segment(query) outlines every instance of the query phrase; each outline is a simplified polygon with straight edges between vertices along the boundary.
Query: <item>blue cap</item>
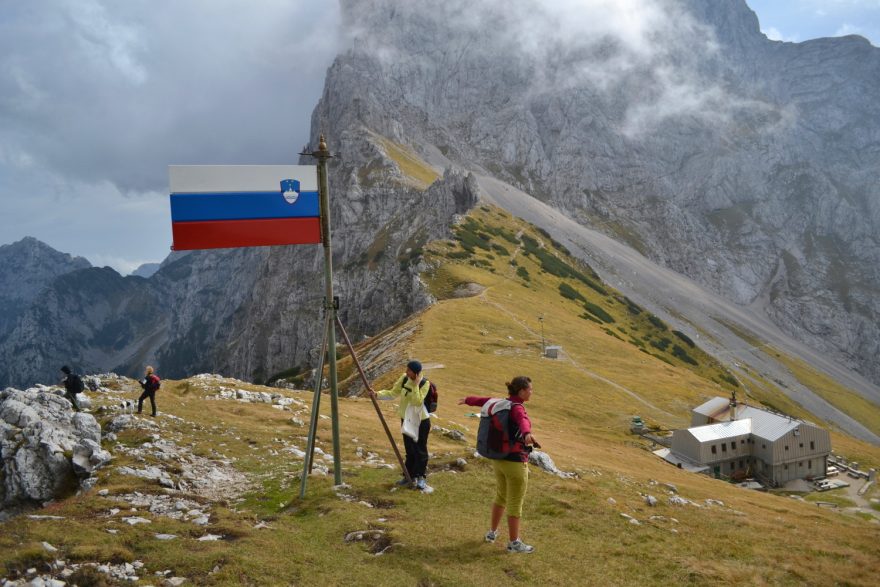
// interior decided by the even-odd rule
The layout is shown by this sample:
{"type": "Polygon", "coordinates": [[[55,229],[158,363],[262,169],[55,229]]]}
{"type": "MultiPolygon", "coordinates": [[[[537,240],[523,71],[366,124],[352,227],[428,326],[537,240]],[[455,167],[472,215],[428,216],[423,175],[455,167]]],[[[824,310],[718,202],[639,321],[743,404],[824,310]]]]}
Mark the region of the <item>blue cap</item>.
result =
{"type": "Polygon", "coordinates": [[[422,369],[422,365],[419,361],[415,360],[411,360],[411,361],[407,363],[407,368],[417,374],[421,373],[422,369]]]}

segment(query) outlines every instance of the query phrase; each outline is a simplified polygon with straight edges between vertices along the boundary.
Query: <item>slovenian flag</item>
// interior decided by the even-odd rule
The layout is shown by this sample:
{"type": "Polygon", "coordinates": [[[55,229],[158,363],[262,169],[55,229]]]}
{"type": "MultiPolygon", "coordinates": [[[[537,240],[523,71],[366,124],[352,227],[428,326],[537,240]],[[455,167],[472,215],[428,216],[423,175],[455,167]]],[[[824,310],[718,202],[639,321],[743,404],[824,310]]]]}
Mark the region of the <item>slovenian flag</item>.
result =
{"type": "Polygon", "coordinates": [[[184,250],[321,243],[321,231],[316,166],[169,166],[171,192],[170,196],[173,240],[172,250],[184,250]]]}

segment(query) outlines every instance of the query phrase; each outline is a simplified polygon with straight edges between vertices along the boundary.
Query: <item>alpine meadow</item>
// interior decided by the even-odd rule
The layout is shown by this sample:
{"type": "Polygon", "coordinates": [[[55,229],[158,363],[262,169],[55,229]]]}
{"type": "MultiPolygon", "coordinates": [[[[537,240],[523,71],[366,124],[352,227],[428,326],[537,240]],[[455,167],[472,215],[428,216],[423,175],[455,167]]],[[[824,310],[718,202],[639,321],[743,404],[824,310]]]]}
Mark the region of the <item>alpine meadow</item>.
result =
{"type": "Polygon", "coordinates": [[[56,250],[31,236],[0,250],[0,585],[403,585],[876,585],[880,576],[880,362],[880,105],[880,50],[858,34],[792,43],[767,39],[746,0],[654,0],[601,2],[339,0],[341,50],[327,71],[322,93],[312,113],[309,142],[287,169],[309,169],[309,181],[284,175],[279,192],[253,189],[284,212],[308,202],[309,236],[266,247],[267,217],[218,215],[209,202],[249,197],[243,189],[170,189],[173,222],[194,230],[243,219],[258,240],[231,247],[215,234],[127,277],[56,250]],[[467,396],[504,398],[517,375],[532,379],[527,409],[532,439],[519,535],[533,550],[509,550],[507,517],[488,541],[500,466],[476,452],[481,410],[467,396]],[[401,430],[402,398],[376,402],[415,364],[437,389],[440,402],[429,420],[427,475],[409,473],[401,430]],[[70,364],[86,387],[73,404],[57,374],[70,364]],[[207,203],[196,217],[176,217],[176,202],[192,195],[207,203]]]}

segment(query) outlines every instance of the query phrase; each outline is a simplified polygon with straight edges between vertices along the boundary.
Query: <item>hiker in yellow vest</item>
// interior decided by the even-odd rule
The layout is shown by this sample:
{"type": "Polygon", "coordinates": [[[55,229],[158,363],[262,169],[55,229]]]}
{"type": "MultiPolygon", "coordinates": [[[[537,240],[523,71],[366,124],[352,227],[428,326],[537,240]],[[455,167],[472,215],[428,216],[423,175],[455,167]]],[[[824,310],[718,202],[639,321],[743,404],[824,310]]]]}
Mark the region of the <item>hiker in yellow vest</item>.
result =
{"type": "MultiPolygon", "coordinates": [[[[407,363],[405,374],[398,378],[392,388],[375,392],[375,396],[381,399],[392,399],[399,398],[398,414],[401,419],[404,444],[406,456],[405,467],[413,482],[413,488],[423,491],[431,491],[426,481],[426,469],[429,456],[427,446],[431,425],[429,413],[423,404],[430,388],[429,380],[421,377],[422,365],[418,360],[412,360],[407,363]]],[[[409,482],[404,478],[397,483],[404,486],[409,482]]]]}

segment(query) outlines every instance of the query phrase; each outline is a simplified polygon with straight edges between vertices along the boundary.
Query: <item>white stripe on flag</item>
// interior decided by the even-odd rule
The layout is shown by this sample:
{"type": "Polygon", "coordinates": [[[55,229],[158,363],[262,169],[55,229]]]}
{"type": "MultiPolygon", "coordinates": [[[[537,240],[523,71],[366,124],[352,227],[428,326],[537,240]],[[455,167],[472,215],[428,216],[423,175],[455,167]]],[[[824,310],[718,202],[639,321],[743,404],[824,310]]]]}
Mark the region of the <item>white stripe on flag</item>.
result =
{"type": "Polygon", "coordinates": [[[173,165],[169,167],[170,193],[250,192],[263,192],[280,191],[281,180],[290,179],[300,180],[300,191],[317,191],[317,167],[313,165],[212,165],[194,166],[173,165]]]}

